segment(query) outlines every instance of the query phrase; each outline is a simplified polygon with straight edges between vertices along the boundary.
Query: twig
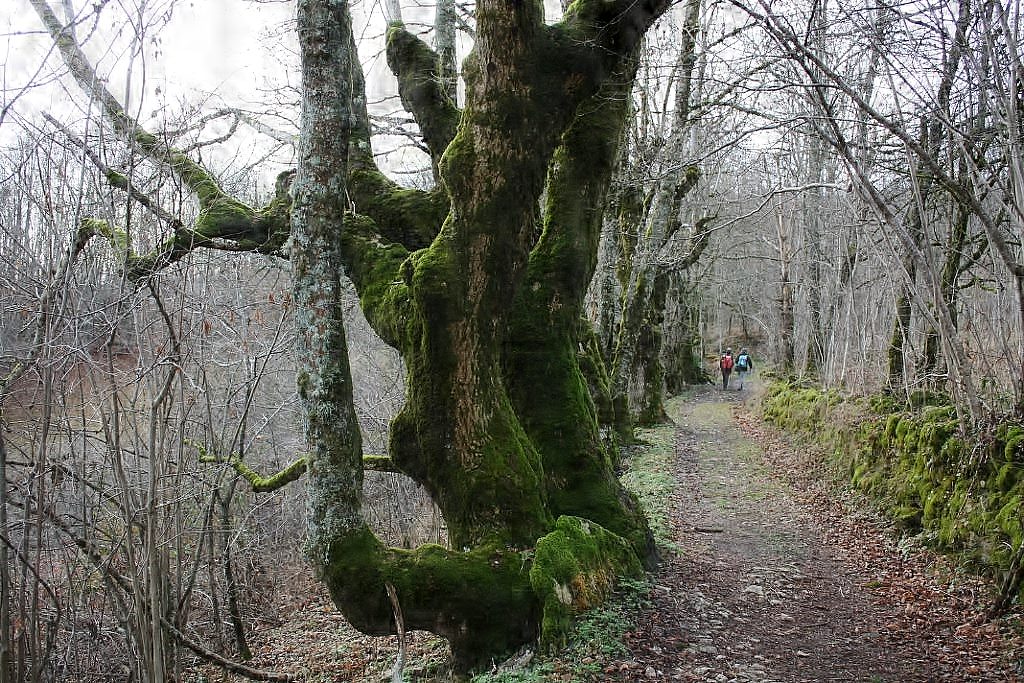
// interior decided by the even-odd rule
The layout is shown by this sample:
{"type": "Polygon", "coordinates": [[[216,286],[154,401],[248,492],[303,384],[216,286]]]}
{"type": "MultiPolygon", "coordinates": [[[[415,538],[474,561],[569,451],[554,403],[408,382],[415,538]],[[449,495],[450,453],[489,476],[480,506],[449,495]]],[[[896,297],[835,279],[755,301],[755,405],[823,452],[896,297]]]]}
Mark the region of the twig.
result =
{"type": "Polygon", "coordinates": [[[1024,581],[1024,542],[1021,542],[1013,556],[999,592],[998,598],[984,615],[984,620],[991,620],[1000,616],[1008,610],[1024,581]]]}
{"type": "Polygon", "coordinates": [[[386,582],[385,586],[387,594],[392,606],[395,619],[396,628],[399,640],[399,649],[392,673],[391,679],[392,683],[402,683],[403,680],[402,673],[406,657],[407,646],[404,620],[398,599],[396,590],[390,582],[386,582]]]}
{"type": "Polygon", "coordinates": [[[180,643],[200,657],[216,664],[226,670],[251,680],[264,681],[276,681],[287,682],[299,680],[294,674],[280,673],[255,669],[228,659],[192,640],[182,632],[176,628],[172,622],[164,617],[160,617],[162,624],[180,643]]]}
{"type": "MultiPolygon", "coordinates": [[[[228,659],[194,641],[185,634],[168,618],[160,616],[160,623],[176,640],[201,658],[216,664],[226,670],[251,680],[288,682],[299,680],[292,674],[258,670],[228,659]]],[[[63,533],[69,537],[99,571],[115,585],[127,593],[132,592],[131,581],[117,571],[88,539],[82,538],[51,509],[47,508],[42,511],[63,533]]],[[[150,610],[151,606],[144,602],[139,606],[145,610],[150,610]]]]}

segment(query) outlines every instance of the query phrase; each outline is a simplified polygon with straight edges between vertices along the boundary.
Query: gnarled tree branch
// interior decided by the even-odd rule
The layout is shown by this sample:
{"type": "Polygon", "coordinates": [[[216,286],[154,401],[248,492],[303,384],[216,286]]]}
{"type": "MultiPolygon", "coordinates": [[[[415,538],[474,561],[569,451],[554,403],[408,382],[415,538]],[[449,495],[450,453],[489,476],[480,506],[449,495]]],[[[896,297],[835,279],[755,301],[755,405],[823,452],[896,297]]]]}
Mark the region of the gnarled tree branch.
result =
{"type": "Polygon", "coordinates": [[[199,455],[198,459],[200,463],[212,463],[229,465],[237,473],[248,482],[255,493],[262,493],[276,491],[301,477],[307,471],[307,462],[305,457],[300,457],[280,471],[272,475],[264,477],[248,466],[241,457],[233,455],[227,457],[209,453],[203,446],[197,444],[199,455]]]}
{"type": "Polygon", "coordinates": [[[439,72],[439,57],[428,45],[407,30],[401,22],[393,22],[389,27],[387,35],[387,60],[392,71],[398,79],[400,97],[404,106],[414,117],[419,126],[435,167],[444,151],[455,135],[460,113],[455,103],[446,89],[439,72]]]}
{"type": "MultiPolygon", "coordinates": [[[[194,194],[198,202],[199,212],[192,228],[188,229],[164,212],[175,228],[175,235],[148,254],[134,254],[124,232],[102,221],[92,220],[84,223],[78,235],[104,235],[116,242],[126,259],[127,275],[134,280],[143,277],[179,260],[199,246],[238,251],[255,251],[270,254],[279,252],[288,234],[288,205],[286,189],[279,186],[274,201],[258,210],[225,193],[211,173],[180,150],[167,145],[126,113],[120,103],[106,87],[67,27],[63,25],[45,0],[29,0],[54,41],[72,75],[84,91],[95,97],[117,134],[134,145],[149,158],[170,168],[194,194]]],[[[111,170],[106,175],[111,184],[130,193],[131,184],[125,176],[111,170]]],[[[152,205],[149,209],[160,215],[152,205]]]]}

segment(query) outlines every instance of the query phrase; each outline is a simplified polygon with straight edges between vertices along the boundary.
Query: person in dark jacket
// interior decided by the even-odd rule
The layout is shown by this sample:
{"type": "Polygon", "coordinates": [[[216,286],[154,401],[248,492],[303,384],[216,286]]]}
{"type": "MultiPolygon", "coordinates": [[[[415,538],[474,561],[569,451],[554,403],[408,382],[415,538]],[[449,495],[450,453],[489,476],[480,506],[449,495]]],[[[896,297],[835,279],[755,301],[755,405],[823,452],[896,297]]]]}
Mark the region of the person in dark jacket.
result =
{"type": "Polygon", "coordinates": [[[747,349],[743,348],[735,360],[734,367],[737,375],[738,389],[742,391],[746,375],[754,369],[754,365],[747,349]]]}

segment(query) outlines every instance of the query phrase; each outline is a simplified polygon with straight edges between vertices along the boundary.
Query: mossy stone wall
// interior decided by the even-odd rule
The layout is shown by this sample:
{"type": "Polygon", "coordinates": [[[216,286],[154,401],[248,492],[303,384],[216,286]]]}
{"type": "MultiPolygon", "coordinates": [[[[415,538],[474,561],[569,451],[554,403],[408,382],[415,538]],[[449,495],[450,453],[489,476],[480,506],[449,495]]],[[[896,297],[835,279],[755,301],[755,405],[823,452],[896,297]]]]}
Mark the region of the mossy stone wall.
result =
{"type": "Polygon", "coordinates": [[[984,574],[1000,574],[1008,568],[1012,556],[1024,538],[1024,424],[1004,423],[985,433],[963,434],[953,408],[936,395],[916,395],[908,403],[886,396],[847,399],[835,392],[781,383],[773,385],[764,396],[763,411],[766,421],[822,445],[844,477],[856,487],[872,496],[908,533],[915,533],[938,549],[958,555],[984,574]]]}

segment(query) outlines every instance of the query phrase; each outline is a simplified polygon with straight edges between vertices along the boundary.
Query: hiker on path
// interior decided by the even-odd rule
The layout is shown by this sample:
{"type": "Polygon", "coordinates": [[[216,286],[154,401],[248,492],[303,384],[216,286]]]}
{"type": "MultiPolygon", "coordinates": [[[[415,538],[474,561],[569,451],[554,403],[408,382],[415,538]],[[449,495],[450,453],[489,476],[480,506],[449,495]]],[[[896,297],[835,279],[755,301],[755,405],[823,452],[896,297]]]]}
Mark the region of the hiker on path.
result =
{"type": "Polygon", "coordinates": [[[735,360],[734,368],[737,374],[738,390],[742,390],[744,386],[744,382],[746,375],[754,369],[754,365],[747,349],[743,348],[735,360]]]}
{"type": "Polygon", "coordinates": [[[734,360],[732,354],[731,347],[729,347],[721,358],[719,364],[722,376],[722,386],[723,390],[727,389],[730,375],[734,366],[734,360]]]}

